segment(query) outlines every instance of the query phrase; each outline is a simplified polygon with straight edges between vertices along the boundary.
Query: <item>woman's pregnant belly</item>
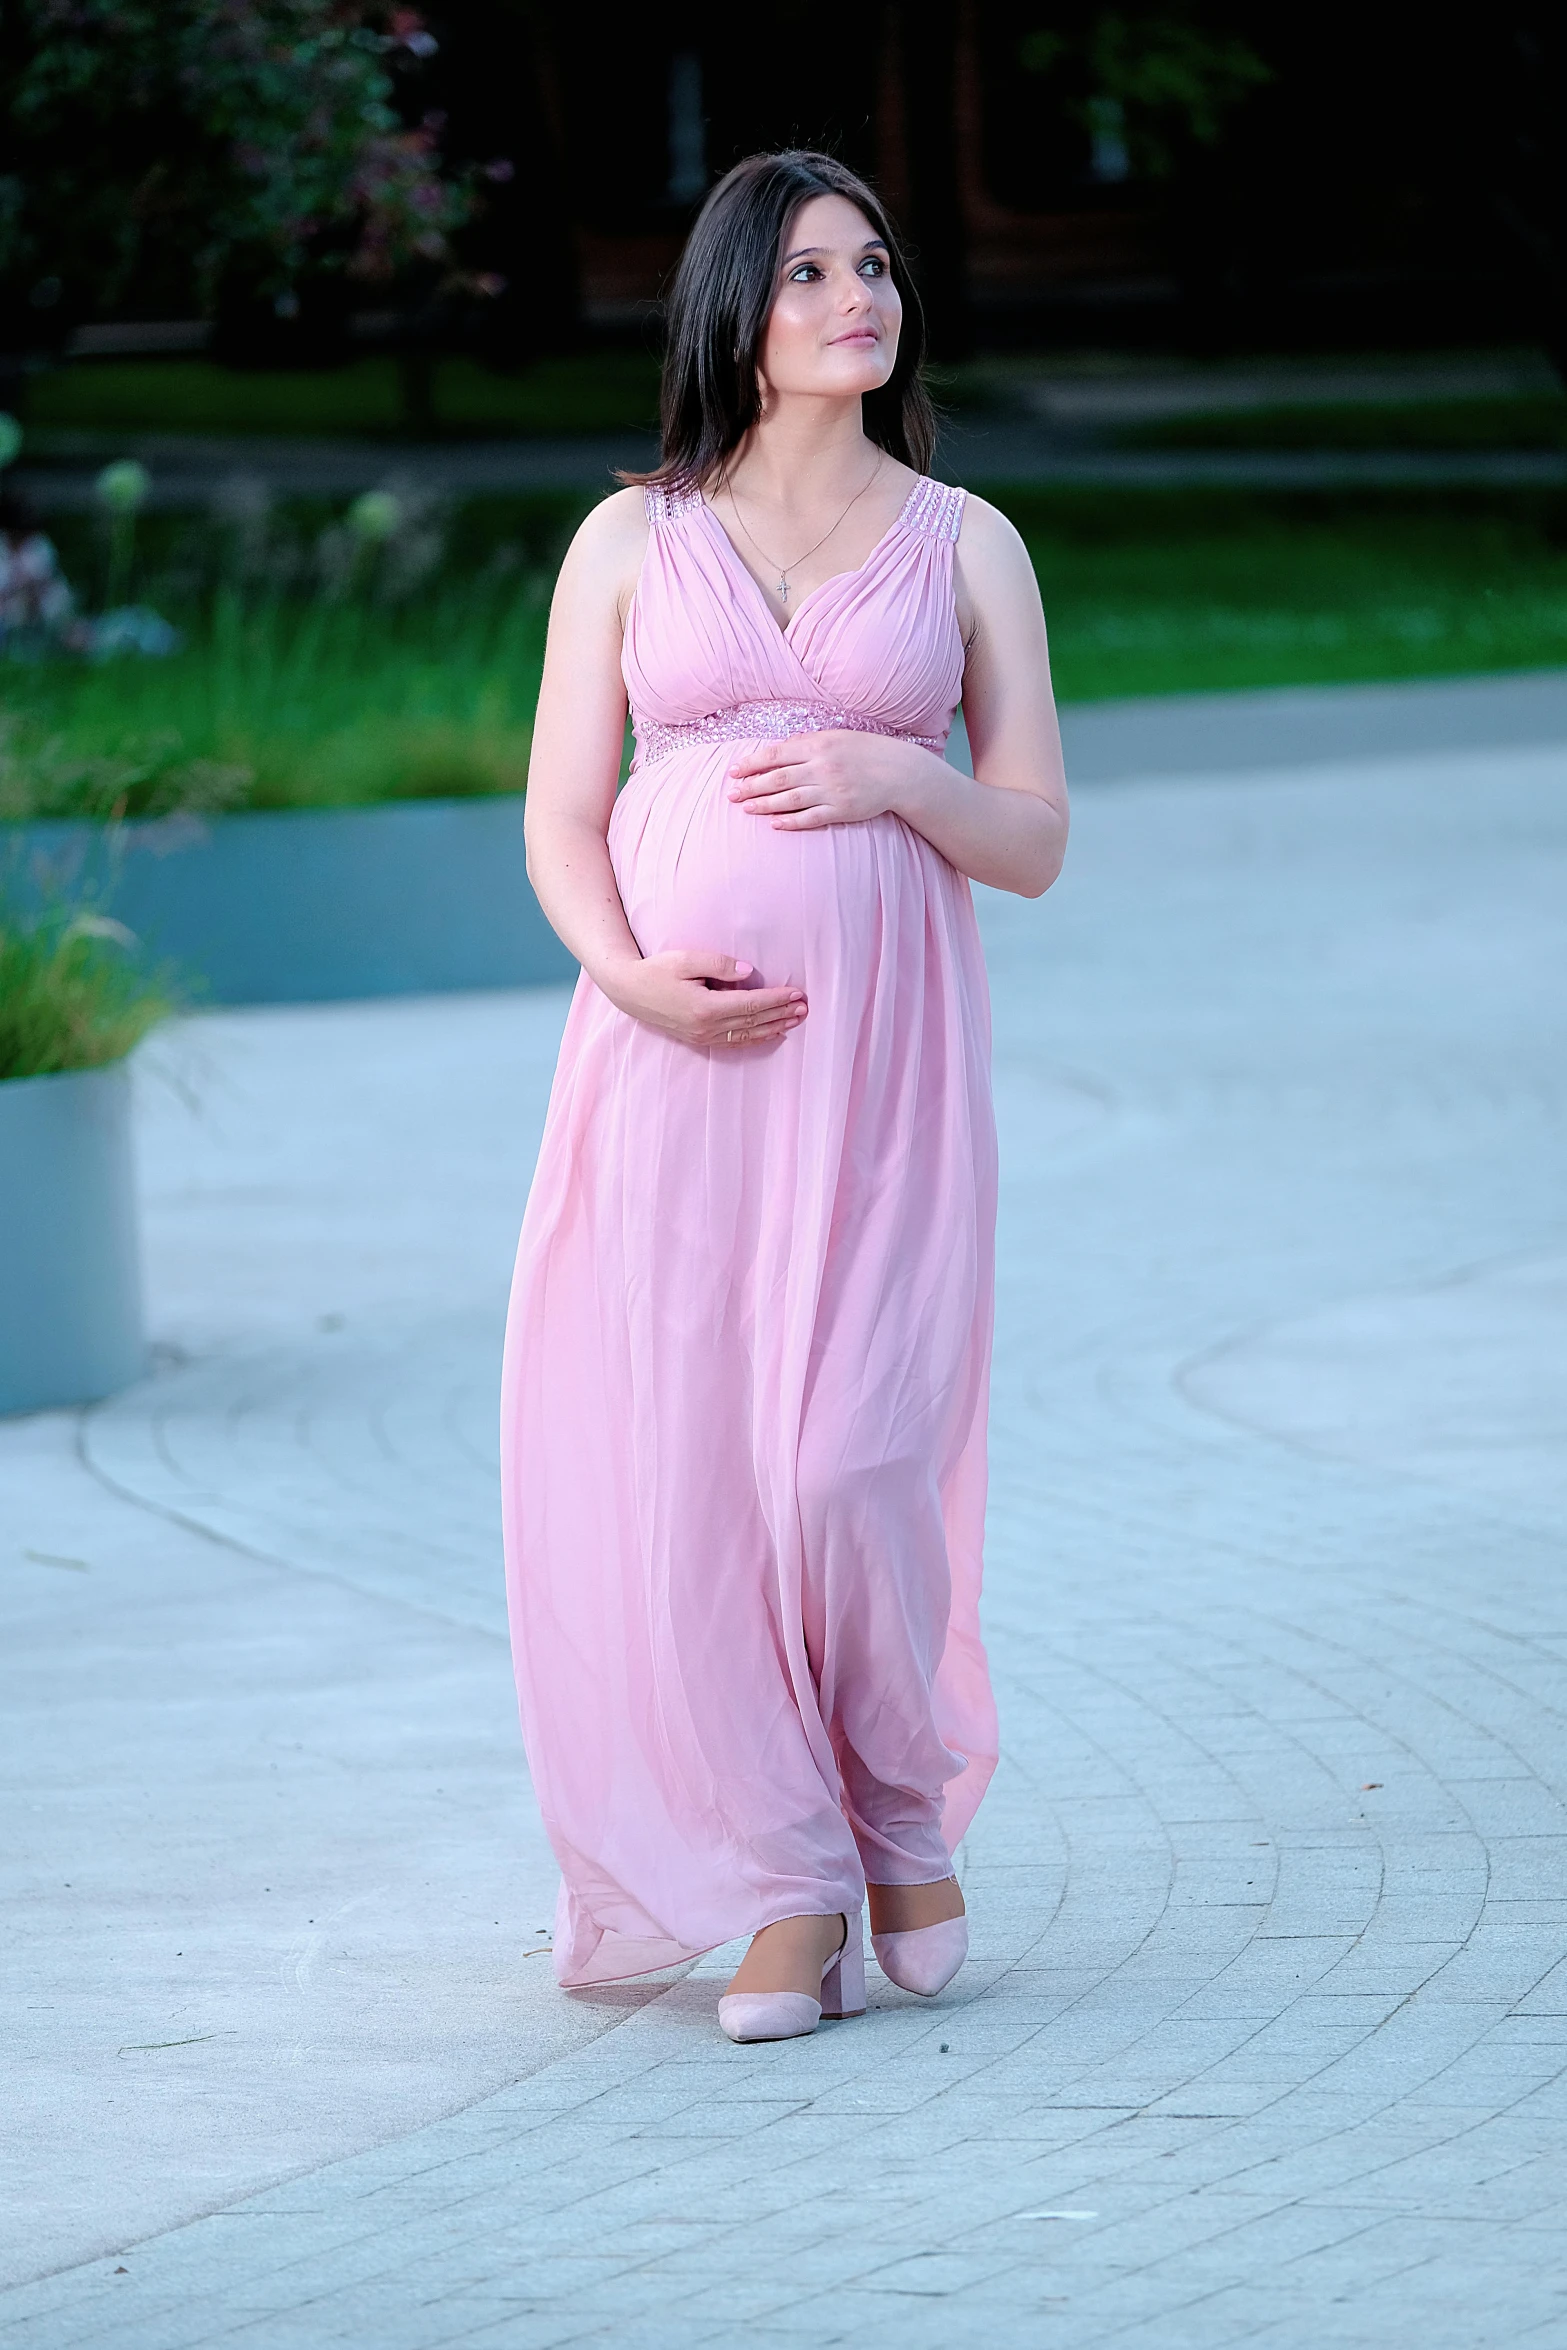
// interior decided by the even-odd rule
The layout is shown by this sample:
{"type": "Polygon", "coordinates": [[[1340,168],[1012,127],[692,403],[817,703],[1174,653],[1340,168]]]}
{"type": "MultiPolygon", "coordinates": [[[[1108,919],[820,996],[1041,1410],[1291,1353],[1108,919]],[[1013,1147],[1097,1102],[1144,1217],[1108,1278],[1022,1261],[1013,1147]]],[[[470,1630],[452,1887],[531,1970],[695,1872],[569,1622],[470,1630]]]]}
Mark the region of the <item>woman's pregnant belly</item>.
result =
{"type": "Polygon", "coordinates": [[[755,965],[754,985],[800,984],[808,991],[873,973],[888,945],[887,926],[915,914],[922,933],[926,887],[944,861],[897,818],[786,832],[729,799],[732,745],[718,744],[677,752],[632,776],[616,805],[608,836],[612,865],[631,929],[645,955],[680,949],[726,953],[755,965]]]}

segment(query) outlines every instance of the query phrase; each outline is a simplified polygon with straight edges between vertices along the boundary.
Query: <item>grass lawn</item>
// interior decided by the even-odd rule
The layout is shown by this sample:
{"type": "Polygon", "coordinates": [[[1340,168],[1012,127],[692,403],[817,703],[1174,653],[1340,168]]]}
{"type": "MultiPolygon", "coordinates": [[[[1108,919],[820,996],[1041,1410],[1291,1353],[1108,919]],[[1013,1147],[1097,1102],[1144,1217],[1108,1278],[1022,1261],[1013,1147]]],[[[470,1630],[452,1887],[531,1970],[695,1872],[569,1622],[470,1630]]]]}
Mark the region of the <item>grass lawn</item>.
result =
{"type": "Polygon", "coordinates": [[[1021,528],[1041,581],[1058,693],[1064,701],[1129,695],[1437,676],[1567,664],[1567,494],[1538,492],[1433,495],[1261,495],[1232,492],[1021,491],[992,492],[1021,528]]]}
{"type": "MultiPolygon", "coordinates": [[[[80,361],[39,375],[29,383],[23,421],[30,428],[116,431],[425,436],[430,428],[409,416],[404,376],[395,358],[377,356],[322,370],[232,370],[200,358],[80,361]]],[[[460,355],[438,358],[429,372],[429,394],[435,431],[456,436],[495,434],[575,435],[657,426],[659,374],[657,359],[638,353],[613,351],[541,360],[515,373],[498,373],[460,355]]]]}
{"type": "MultiPolygon", "coordinates": [[[[34,433],[60,429],[109,433],[183,432],[398,436],[571,435],[653,428],[658,412],[659,366],[651,353],[609,350],[547,358],[512,372],[498,372],[464,356],[439,356],[427,370],[428,417],[410,409],[410,381],[395,356],[366,356],[332,369],[234,370],[200,357],[76,361],[40,374],[28,382],[23,420],[34,433]]],[[[1174,417],[1118,429],[1113,438],[1120,447],[1282,449],[1526,449],[1567,447],[1567,394],[1272,406],[1174,417]]],[[[931,370],[932,387],[941,406],[954,412],[1005,405],[1005,375],[981,362],[931,370]]]]}
{"type": "Polygon", "coordinates": [[[1567,446],[1567,394],[1499,398],[1437,399],[1406,402],[1278,405],[1245,410],[1188,415],[1120,429],[1115,436],[1119,446],[1203,449],[1288,450],[1387,450],[1452,451],[1561,449],[1567,446]]]}
{"type": "MultiPolygon", "coordinates": [[[[319,804],[516,790],[524,779],[551,577],[584,501],[561,495],[489,498],[416,514],[384,551],[356,558],[327,509],[301,505],[227,522],[157,514],[144,525],[136,592],[183,627],[186,647],[167,660],[0,662],[0,815],[319,804]]],[[[990,492],[1021,528],[1041,582],[1062,700],[1419,677],[1567,665],[1567,494],[1532,492],[1381,496],[1002,490],[990,492]]],[[[57,533],[68,572],[89,592],[103,562],[88,520],[64,518],[57,533]]]]}

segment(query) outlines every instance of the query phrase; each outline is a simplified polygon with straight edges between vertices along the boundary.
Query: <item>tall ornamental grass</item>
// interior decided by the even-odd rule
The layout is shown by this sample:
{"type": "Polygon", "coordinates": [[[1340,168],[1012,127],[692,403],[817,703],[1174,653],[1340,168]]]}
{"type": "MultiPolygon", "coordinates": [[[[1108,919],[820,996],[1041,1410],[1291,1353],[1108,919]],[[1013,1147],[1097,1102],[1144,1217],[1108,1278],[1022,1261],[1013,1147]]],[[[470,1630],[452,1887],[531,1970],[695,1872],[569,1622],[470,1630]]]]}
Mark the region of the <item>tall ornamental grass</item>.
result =
{"type": "Polygon", "coordinates": [[[122,926],[97,913],[54,904],[30,915],[0,904],[0,1082],[94,1068],[120,1060],[175,1006],[168,983],[148,974],[133,957],[134,939],[122,926]]]}
{"type": "Polygon", "coordinates": [[[524,785],[542,648],[543,599],[526,583],[499,594],[453,586],[408,611],[220,590],[181,650],[160,662],[123,660],[88,669],[42,664],[17,680],[0,674],[0,817],[159,815],[178,809],[281,808],[519,791],[524,785]]]}
{"type": "MultiPolygon", "coordinates": [[[[178,624],[180,648],[163,658],[0,660],[0,818],[85,817],[108,819],[243,808],[339,807],[386,800],[487,795],[523,789],[559,531],[535,515],[532,538],[453,532],[451,516],[415,499],[371,492],[338,519],[307,509],[276,511],[258,494],[198,520],[161,518],[138,557],[134,592],[178,624]]],[[[88,582],[103,564],[99,547],[60,531],[67,569],[88,582]]]]}

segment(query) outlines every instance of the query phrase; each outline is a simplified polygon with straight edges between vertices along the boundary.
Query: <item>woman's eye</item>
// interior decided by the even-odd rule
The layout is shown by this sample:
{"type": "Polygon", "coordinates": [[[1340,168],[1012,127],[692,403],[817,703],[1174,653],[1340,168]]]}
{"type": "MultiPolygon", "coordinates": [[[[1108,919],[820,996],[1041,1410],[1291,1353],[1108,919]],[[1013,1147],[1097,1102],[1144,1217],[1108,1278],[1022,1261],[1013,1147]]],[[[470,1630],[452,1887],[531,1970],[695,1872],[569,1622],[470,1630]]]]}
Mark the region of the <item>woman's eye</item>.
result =
{"type": "Polygon", "coordinates": [[[821,274],[815,264],[802,264],[790,273],[790,282],[808,282],[821,274]]]}
{"type": "Polygon", "coordinates": [[[883,258],[876,256],[869,256],[862,264],[862,272],[877,277],[886,276],[888,265],[883,258]]]}

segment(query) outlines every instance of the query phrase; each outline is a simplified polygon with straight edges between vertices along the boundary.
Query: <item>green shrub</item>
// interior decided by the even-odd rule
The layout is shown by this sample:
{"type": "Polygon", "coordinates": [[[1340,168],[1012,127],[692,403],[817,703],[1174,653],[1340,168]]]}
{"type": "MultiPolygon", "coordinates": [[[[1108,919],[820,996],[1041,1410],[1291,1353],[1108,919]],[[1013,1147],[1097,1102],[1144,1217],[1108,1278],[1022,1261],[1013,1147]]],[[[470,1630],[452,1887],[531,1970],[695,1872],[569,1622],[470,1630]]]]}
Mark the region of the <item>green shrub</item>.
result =
{"type": "Polygon", "coordinates": [[[123,1058],[175,1005],[168,985],[139,968],[130,951],[136,944],[124,927],[90,910],[53,905],[33,915],[0,905],[0,1082],[92,1068],[123,1058]]]}

